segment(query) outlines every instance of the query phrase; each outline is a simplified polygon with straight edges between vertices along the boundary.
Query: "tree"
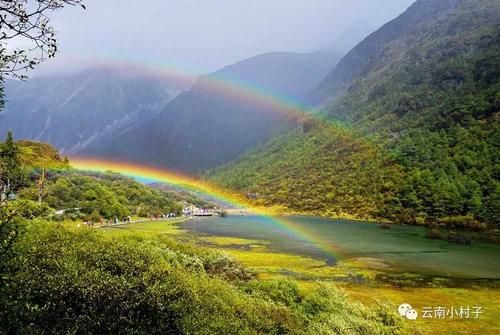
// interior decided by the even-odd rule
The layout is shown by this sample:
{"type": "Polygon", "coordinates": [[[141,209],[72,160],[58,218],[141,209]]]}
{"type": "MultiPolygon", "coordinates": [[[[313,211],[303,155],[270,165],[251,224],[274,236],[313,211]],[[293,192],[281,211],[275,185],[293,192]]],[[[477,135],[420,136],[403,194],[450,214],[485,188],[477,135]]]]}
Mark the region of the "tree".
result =
{"type": "Polygon", "coordinates": [[[57,42],[55,36],[56,34],[54,28],[50,24],[50,20],[49,13],[59,10],[66,6],[80,6],[85,9],[85,6],[82,4],[84,0],[0,0],[0,77],[11,76],[22,78],[26,77],[21,71],[29,70],[46,59],[54,57],[57,51],[57,42]],[[17,41],[28,45],[25,49],[17,48],[9,51],[8,44],[11,41],[17,41]]]}
{"type": "Polygon", "coordinates": [[[44,196],[45,198],[46,192],[46,185],[45,168],[42,168],[41,174],[38,180],[38,202],[41,203],[42,203],[44,196]]]}
{"type": "Polygon", "coordinates": [[[0,202],[5,202],[9,196],[18,190],[25,182],[26,177],[25,172],[21,164],[19,149],[15,142],[14,142],[12,133],[10,130],[7,134],[7,138],[0,148],[0,202]]]}

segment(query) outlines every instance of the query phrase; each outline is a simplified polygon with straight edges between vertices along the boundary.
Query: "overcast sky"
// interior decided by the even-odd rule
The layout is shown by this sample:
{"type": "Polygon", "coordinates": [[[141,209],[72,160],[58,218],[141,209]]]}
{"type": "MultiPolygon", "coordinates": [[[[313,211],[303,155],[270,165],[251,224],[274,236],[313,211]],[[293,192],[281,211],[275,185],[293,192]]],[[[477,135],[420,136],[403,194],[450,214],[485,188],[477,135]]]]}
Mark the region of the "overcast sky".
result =
{"type": "Polygon", "coordinates": [[[356,43],[363,37],[404,11],[415,0],[179,0],[86,0],[87,10],[72,8],[57,12],[52,24],[57,28],[60,51],[57,61],[60,67],[96,61],[112,62],[116,61],[129,62],[152,67],[174,67],[197,73],[205,73],[254,55],[274,51],[308,52],[328,47],[343,49],[356,43]]]}

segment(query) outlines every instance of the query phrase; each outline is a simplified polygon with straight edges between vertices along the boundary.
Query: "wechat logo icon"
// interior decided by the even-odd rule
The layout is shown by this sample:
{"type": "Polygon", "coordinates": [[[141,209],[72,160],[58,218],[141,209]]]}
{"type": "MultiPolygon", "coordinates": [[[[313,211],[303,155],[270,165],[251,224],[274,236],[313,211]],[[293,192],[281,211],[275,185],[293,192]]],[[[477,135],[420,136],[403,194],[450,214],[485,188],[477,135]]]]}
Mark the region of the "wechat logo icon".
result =
{"type": "Polygon", "coordinates": [[[406,318],[409,320],[416,320],[418,316],[418,312],[414,309],[413,310],[412,306],[406,303],[402,303],[398,308],[398,312],[400,315],[401,316],[406,318]]]}

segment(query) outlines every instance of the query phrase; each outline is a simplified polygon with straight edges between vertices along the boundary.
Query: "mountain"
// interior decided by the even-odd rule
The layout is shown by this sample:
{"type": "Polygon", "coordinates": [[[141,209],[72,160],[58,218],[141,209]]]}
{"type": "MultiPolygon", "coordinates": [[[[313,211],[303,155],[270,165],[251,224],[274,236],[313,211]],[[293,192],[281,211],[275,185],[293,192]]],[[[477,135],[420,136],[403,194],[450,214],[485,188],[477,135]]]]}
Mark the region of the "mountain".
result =
{"type": "Polygon", "coordinates": [[[195,172],[216,166],[232,160],[245,151],[266,140],[274,129],[285,121],[287,117],[286,113],[276,113],[276,106],[272,102],[285,99],[300,106],[307,94],[335,64],[337,57],[328,53],[303,54],[280,52],[261,55],[241,61],[199,79],[191,90],[180,95],[170,102],[162,112],[150,120],[120,133],[109,141],[99,143],[84,150],[83,154],[111,157],[164,166],[185,172],[195,172]]]}
{"type": "Polygon", "coordinates": [[[398,17],[385,24],[379,29],[371,34],[347,53],[347,55],[340,60],[338,65],[334,68],[330,72],[312,93],[310,99],[319,105],[324,105],[335,98],[344,94],[354,80],[368,73],[374,66],[378,66],[382,63],[386,64],[390,62],[390,55],[386,52],[386,48],[389,44],[397,42],[401,37],[406,35],[419,27],[425,26],[429,22],[446,15],[464,0],[444,0],[440,1],[432,0],[418,0],[398,17]]]}
{"type": "Polygon", "coordinates": [[[96,142],[104,141],[118,130],[123,130],[140,121],[149,119],[162,110],[166,104],[191,84],[162,76],[148,71],[130,67],[104,66],[95,66],[79,71],[62,75],[46,75],[33,78],[26,82],[14,80],[6,81],[5,94],[7,101],[4,111],[0,112],[0,134],[12,129],[17,138],[30,139],[47,142],[57,147],[64,154],[75,153],[96,142]]]}
{"type": "Polygon", "coordinates": [[[360,208],[370,208],[371,199],[378,196],[386,199],[375,214],[395,221],[422,224],[442,224],[473,229],[483,229],[485,224],[498,225],[500,220],[500,113],[500,2],[492,0],[463,0],[459,1],[419,0],[404,13],[372,34],[346,55],[317,88],[313,96],[320,97],[322,123],[341,122],[353,131],[346,140],[324,147],[339,135],[318,134],[313,140],[307,131],[273,138],[258,150],[208,174],[209,178],[245,191],[263,190],[259,202],[276,203],[292,209],[324,212],[345,212],[360,216],[365,214],[360,208]],[[365,137],[388,161],[369,170],[374,181],[364,179],[366,167],[376,164],[366,150],[351,150],[360,137],[365,137]],[[368,205],[354,208],[342,198],[360,196],[358,200],[368,205]],[[307,146],[307,151],[287,148],[291,136],[297,148],[307,146]],[[377,194],[368,196],[359,189],[361,183],[377,194]],[[351,179],[352,190],[339,181],[351,179]],[[386,165],[395,172],[387,179],[386,165]],[[262,171],[268,166],[273,170],[279,169],[280,173],[262,171]],[[289,178],[290,173],[297,170],[296,180],[289,178]],[[382,180],[379,188],[372,188],[376,180],[382,180]],[[335,197],[326,198],[325,192],[331,192],[335,197]],[[249,170],[251,177],[246,179],[244,172],[249,170]],[[306,201],[315,206],[304,207],[306,201]]]}

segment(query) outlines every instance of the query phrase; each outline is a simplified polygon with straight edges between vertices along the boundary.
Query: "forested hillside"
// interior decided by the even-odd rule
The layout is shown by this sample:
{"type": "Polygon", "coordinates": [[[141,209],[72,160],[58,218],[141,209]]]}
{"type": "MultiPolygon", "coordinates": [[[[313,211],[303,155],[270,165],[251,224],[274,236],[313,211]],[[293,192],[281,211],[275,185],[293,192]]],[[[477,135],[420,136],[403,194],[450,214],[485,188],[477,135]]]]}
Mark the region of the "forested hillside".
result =
{"type": "MultiPolygon", "coordinates": [[[[175,196],[171,192],[170,194],[153,189],[130,179],[116,174],[90,174],[71,170],[63,172],[47,172],[47,179],[44,192],[43,201],[50,207],[58,210],[79,208],[77,213],[69,211],[67,217],[74,219],[90,219],[95,222],[105,219],[121,219],[131,215],[141,217],[161,216],[168,213],[180,214],[183,206],[176,202],[175,196]]],[[[36,200],[38,196],[38,184],[27,187],[20,191],[20,196],[25,199],[36,200]]],[[[39,176],[35,171],[34,177],[39,176]]]]}
{"type": "Polygon", "coordinates": [[[131,215],[141,217],[161,216],[168,213],[180,214],[182,210],[181,201],[190,200],[201,204],[208,203],[189,194],[183,194],[158,190],[118,174],[108,173],[90,173],[78,171],[71,168],[70,161],[66,158],[62,158],[56,149],[48,144],[23,140],[14,143],[12,133],[8,133],[6,140],[0,143],[0,184],[2,192],[2,199],[10,198],[25,202],[25,207],[31,207],[30,202],[39,203],[49,212],[57,210],[67,210],[57,219],[88,220],[95,222],[112,219],[121,219],[131,215]]]}
{"type": "MultiPolygon", "coordinates": [[[[363,64],[363,70],[355,73],[346,80],[344,71],[334,70],[320,87],[322,95],[325,88],[331,87],[331,97],[326,97],[324,101],[331,101],[323,110],[325,119],[340,120],[377,145],[391,161],[380,165],[371,173],[374,180],[389,173],[396,165],[401,174],[396,183],[389,184],[383,193],[390,195],[392,200],[379,212],[394,220],[424,224],[443,223],[458,226],[478,227],[478,221],[494,224],[500,222],[500,163],[499,159],[500,131],[499,114],[500,102],[500,2],[490,0],[449,2],[437,15],[428,9],[441,6],[439,1],[420,0],[401,17],[420,17],[427,12],[425,19],[407,21],[410,27],[389,33],[387,29],[404,25],[404,20],[396,19],[364,41],[378,41],[375,54],[366,53],[364,61],[360,52],[351,52],[338,64],[354,63],[363,64]],[[338,98],[339,90],[332,88],[341,82],[345,85],[345,94],[338,98]],[[383,39],[379,34],[390,34],[390,38],[383,39]]],[[[266,184],[281,185],[281,193],[290,197],[319,203],[325,200],[324,187],[338,180],[353,180],[352,189],[335,188],[339,193],[347,195],[356,194],[357,187],[374,185],[370,180],[364,181],[365,169],[343,170],[339,168],[354,161],[321,150],[324,144],[330,142],[331,135],[326,135],[308,150],[317,154],[302,159],[301,150],[295,149],[280,157],[271,166],[281,166],[280,172],[261,172],[255,182],[238,184],[240,176],[230,170],[242,172],[242,166],[261,166],[262,170],[268,160],[269,147],[286,146],[287,137],[276,138],[256,152],[210,175],[215,180],[247,190],[257,189],[266,184]],[[322,176],[308,185],[308,195],[302,194],[304,187],[297,187],[310,175],[322,176]],[[300,168],[299,179],[291,183],[286,181],[288,172],[300,168]],[[317,159],[323,153],[328,169],[320,168],[317,159]],[[332,177],[329,170],[339,171],[332,177]]],[[[351,207],[338,199],[326,202],[325,212],[340,205],[345,212],[361,216],[372,212],[351,207]]],[[[297,137],[296,149],[312,143],[308,136],[297,137]]],[[[373,164],[373,159],[368,156],[360,160],[362,167],[373,164]]],[[[292,208],[306,209],[294,201],[284,202],[292,208]]],[[[341,152],[350,147],[337,142],[335,150],[341,152]]],[[[370,204],[369,198],[363,197],[361,201],[370,204]]]]}
{"type": "Polygon", "coordinates": [[[311,123],[285,130],[257,150],[248,153],[236,161],[208,173],[206,177],[224,186],[246,192],[249,198],[253,198],[256,203],[267,206],[276,205],[282,206],[287,210],[334,217],[386,218],[394,200],[397,181],[400,171],[391,158],[373,143],[358,137],[351,131],[337,125],[308,121],[311,123]]]}
{"type": "Polygon", "coordinates": [[[453,11],[429,23],[423,24],[385,47],[384,60],[373,65],[368,73],[351,84],[348,95],[333,103],[326,111],[330,117],[344,119],[366,134],[376,134],[397,161],[405,170],[404,186],[400,199],[410,218],[423,221],[451,216],[472,216],[486,222],[500,222],[500,159],[500,125],[499,121],[500,97],[500,6],[499,1],[481,0],[477,1],[464,1],[453,11]]]}
{"type": "MultiPolygon", "coordinates": [[[[351,88],[352,82],[365,75],[374,67],[387,60],[389,55],[385,53],[387,45],[397,42],[403,36],[413,31],[418,27],[426,24],[438,18],[446,15],[460,4],[464,0],[419,0],[410,6],[407,11],[385,24],[379,29],[368,36],[351,50],[339,62],[311,94],[311,99],[321,106],[326,105],[338,97],[343,95],[351,88]]],[[[399,56],[395,54],[391,56],[399,56]]]]}

